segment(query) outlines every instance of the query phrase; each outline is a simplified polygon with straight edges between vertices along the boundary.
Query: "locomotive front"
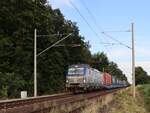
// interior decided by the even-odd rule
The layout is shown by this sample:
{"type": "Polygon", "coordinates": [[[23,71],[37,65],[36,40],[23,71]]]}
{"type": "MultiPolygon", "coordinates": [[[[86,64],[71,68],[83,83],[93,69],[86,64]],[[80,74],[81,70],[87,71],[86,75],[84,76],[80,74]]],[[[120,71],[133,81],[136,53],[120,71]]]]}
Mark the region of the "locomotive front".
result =
{"type": "Polygon", "coordinates": [[[75,91],[83,89],[85,87],[83,87],[86,81],[85,74],[86,76],[87,65],[72,65],[70,66],[69,67],[68,72],[66,76],[66,86],[67,90],[71,91],[75,91]]]}

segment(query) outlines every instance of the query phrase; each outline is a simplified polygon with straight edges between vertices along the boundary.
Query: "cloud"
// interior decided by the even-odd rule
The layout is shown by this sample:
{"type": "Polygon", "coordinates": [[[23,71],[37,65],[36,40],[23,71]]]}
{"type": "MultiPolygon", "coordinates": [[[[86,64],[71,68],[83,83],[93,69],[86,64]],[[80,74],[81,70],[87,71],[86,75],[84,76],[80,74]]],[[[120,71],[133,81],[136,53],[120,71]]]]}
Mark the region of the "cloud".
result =
{"type": "Polygon", "coordinates": [[[117,63],[119,67],[123,72],[125,75],[126,73],[126,76],[129,82],[132,83],[132,75],[131,77],[132,69],[131,62],[117,62],[117,63]]]}
{"type": "Polygon", "coordinates": [[[138,66],[142,66],[146,72],[150,75],[150,61],[138,61],[138,63],[137,61],[135,65],[138,66]]]}
{"type": "MultiPolygon", "coordinates": [[[[130,62],[118,62],[118,65],[121,70],[123,70],[124,74],[125,73],[127,77],[129,82],[132,83],[132,74],[131,76],[132,72],[132,63],[130,62]]],[[[141,66],[150,76],[150,61],[136,61],[135,64],[135,66],[141,66]]]]}
{"type": "Polygon", "coordinates": [[[115,50],[111,50],[109,57],[114,58],[118,57],[121,58],[128,56],[131,56],[131,50],[126,49],[128,50],[124,49],[117,49],[115,50]],[[110,55],[111,55],[111,56],[110,57],[110,55]]]}
{"type": "MultiPolygon", "coordinates": [[[[108,54],[109,58],[112,59],[117,59],[115,58],[123,59],[128,58],[128,59],[132,57],[132,53],[130,52],[133,52],[129,49],[124,48],[126,49],[121,48],[123,49],[119,48],[121,49],[116,48],[118,49],[114,49],[110,51],[110,54],[108,54]]],[[[150,48],[147,48],[146,48],[139,47],[135,48],[135,56],[136,58],[141,57],[143,57],[146,58],[144,57],[149,58],[150,57],[150,53],[149,50],[150,48]]]]}
{"type": "Polygon", "coordinates": [[[141,47],[135,48],[136,50],[136,55],[138,55],[150,57],[150,55],[149,48],[146,49],[141,47]]]}

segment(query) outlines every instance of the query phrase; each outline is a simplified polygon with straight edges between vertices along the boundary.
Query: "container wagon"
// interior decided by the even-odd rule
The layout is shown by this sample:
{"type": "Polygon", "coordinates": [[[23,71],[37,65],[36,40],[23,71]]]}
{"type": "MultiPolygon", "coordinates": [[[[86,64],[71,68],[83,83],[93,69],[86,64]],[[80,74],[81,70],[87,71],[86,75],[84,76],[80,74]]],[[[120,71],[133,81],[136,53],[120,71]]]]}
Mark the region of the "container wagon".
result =
{"type": "Polygon", "coordinates": [[[111,88],[112,82],[112,76],[108,73],[104,72],[106,73],[103,73],[103,84],[104,88],[111,88]]]}
{"type": "Polygon", "coordinates": [[[118,86],[117,81],[117,77],[116,76],[112,76],[112,88],[116,88],[118,86]]]}

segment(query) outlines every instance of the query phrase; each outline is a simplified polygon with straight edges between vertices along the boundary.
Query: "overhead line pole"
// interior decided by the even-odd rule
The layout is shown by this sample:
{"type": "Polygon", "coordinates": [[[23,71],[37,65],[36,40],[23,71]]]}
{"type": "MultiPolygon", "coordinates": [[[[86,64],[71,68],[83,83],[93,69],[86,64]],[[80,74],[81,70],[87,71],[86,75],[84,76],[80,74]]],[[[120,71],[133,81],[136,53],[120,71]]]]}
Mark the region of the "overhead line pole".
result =
{"type": "MultiPolygon", "coordinates": [[[[119,44],[124,46],[132,50],[132,88],[131,88],[133,95],[134,99],[136,97],[136,93],[135,82],[135,44],[134,40],[135,42],[134,35],[134,23],[131,23],[131,30],[124,31],[127,32],[131,32],[132,42],[132,47],[129,46],[115,39],[111,36],[109,35],[104,32],[101,33],[108,37],[112,39],[117,42],[119,42],[119,44]]],[[[112,31],[110,32],[115,32],[113,31],[112,31]]],[[[117,32],[119,32],[118,30],[117,32]]]]}
{"type": "Polygon", "coordinates": [[[34,97],[38,96],[37,95],[37,40],[36,42],[37,38],[37,31],[38,30],[34,29],[34,97]]]}
{"type": "MultiPolygon", "coordinates": [[[[59,43],[61,42],[73,34],[74,33],[70,33],[66,36],[60,40],[50,46],[38,54],[37,53],[37,37],[40,35],[37,35],[37,31],[38,30],[34,29],[34,97],[37,97],[37,57],[51,48],[55,46],[59,43]]],[[[73,45],[76,46],[81,46],[79,45],[75,44],[77,45],[73,45]]]]}
{"type": "Polygon", "coordinates": [[[135,97],[136,92],[135,85],[135,54],[134,41],[134,23],[131,24],[132,40],[132,83],[133,95],[134,99],[135,97]]]}

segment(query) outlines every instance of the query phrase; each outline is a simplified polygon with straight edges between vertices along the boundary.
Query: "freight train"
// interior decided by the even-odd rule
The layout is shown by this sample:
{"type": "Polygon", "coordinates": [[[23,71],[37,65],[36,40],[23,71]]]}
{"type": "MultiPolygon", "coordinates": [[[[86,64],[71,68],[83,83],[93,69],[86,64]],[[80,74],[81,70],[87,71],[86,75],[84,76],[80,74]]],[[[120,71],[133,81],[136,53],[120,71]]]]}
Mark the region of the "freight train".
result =
{"type": "Polygon", "coordinates": [[[68,91],[75,92],[87,91],[101,89],[109,89],[123,87],[127,86],[127,82],[124,80],[120,80],[114,76],[113,76],[108,73],[104,72],[104,73],[99,71],[96,69],[92,68],[87,64],[76,64],[78,65],[73,65],[69,66],[67,75],[66,76],[66,88],[68,91]]]}

